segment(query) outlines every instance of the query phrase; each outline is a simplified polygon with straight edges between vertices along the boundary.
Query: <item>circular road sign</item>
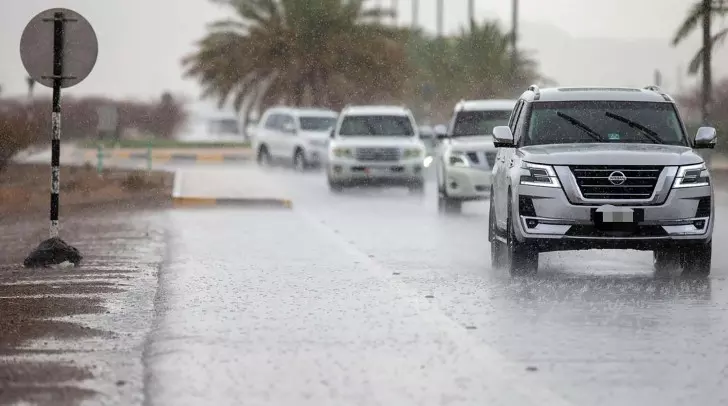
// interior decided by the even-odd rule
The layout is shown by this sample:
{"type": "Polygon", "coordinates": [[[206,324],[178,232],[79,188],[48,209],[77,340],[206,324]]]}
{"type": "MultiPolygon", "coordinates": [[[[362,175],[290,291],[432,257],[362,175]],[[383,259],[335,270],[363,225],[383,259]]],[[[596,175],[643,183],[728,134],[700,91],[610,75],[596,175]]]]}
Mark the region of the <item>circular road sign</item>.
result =
{"type": "Polygon", "coordinates": [[[20,47],[21,60],[30,77],[40,84],[49,87],[53,86],[54,15],[59,12],[63,13],[64,23],[63,62],[63,78],[61,82],[61,87],[66,88],[74,86],[86,78],[92,71],[96,62],[98,54],[98,41],[94,30],[90,23],[82,16],[76,12],[65,8],[54,8],[42,12],[37,15],[27,24],[21,36],[20,47]]]}

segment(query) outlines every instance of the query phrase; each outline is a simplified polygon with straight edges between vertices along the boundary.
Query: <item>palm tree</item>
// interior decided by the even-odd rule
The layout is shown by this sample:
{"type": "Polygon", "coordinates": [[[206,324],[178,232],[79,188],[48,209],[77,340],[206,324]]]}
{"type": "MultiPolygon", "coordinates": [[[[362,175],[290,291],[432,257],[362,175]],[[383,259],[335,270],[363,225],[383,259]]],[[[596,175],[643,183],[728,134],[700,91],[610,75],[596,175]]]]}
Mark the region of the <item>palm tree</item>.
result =
{"type": "Polygon", "coordinates": [[[690,62],[688,70],[689,74],[696,74],[702,66],[702,73],[703,84],[702,95],[702,103],[703,121],[707,121],[709,114],[709,105],[711,100],[712,86],[712,51],[715,46],[723,41],[728,33],[728,29],[723,29],[714,35],[711,33],[711,21],[713,16],[725,16],[728,12],[728,0],[700,0],[693,5],[684,21],[677,31],[672,41],[674,46],[677,45],[689,36],[698,26],[702,20],[702,47],[690,62]]]}
{"type": "Polygon", "coordinates": [[[510,33],[504,32],[497,22],[480,23],[473,22],[472,27],[467,30],[463,29],[458,37],[446,38],[428,38],[418,34],[410,44],[410,64],[419,68],[418,75],[413,78],[412,85],[419,86],[423,83],[432,84],[436,90],[434,104],[445,110],[450,109],[457,100],[464,98],[474,99],[483,98],[511,97],[521,92],[530,84],[544,79],[539,75],[536,62],[524,52],[517,52],[514,70],[510,33]]]}
{"type": "Polygon", "coordinates": [[[398,96],[408,72],[404,46],[405,32],[392,27],[385,27],[377,22],[380,16],[392,14],[387,10],[365,7],[366,0],[212,0],[230,7],[235,11],[235,18],[211,24],[207,37],[201,40],[196,51],[183,60],[186,75],[198,79],[204,90],[203,96],[216,97],[221,105],[232,98],[234,107],[247,115],[253,106],[248,100],[259,100],[263,107],[278,103],[287,103],[295,105],[320,105],[338,108],[345,103],[398,96]]]}

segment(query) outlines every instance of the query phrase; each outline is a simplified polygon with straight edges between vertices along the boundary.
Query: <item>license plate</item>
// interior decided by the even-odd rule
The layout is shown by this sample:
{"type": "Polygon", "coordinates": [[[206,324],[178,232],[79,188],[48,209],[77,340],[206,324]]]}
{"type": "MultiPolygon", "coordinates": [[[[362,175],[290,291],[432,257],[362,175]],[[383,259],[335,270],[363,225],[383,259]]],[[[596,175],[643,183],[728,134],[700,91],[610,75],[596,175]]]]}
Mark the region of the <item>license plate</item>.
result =
{"type": "Polygon", "coordinates": [[[630,208],[618,207],[610,205],[606,205],[598,208],[596,212],[601,215],[602,222],[607,223],[633,223],[635,220],[635,215],[634,210],[630,208]]]}
{"type": "Polygon", "coordinates": [[[379,174],[386,173],[388,169],[384,168],[366,168],[365,171],[366,174],[379,174]]]}

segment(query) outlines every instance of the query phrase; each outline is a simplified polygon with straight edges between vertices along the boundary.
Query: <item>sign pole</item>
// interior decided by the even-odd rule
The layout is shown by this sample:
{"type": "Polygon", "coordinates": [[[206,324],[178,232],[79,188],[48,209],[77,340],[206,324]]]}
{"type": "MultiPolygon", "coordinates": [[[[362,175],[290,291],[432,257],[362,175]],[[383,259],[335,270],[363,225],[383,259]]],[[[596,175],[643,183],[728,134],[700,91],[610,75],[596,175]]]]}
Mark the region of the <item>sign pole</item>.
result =
{"type": "Polygon", "coordinates": [[[36,15],[26,26],[21,37],[20,46],[20,56],[26,70],[33,81],[52,89],[51,130],[51,186],[49,218],[50,222],[49,239],[43,241],[26,258],[23,263],[25,267],[33,268],[68,263],[78,266],[83,257],[76,248],[66,243],[59,237],[60,231],[59,217],[60,207],[60,142],[62,129],[61,124],[61,92],[63,88],[72,87],[85,79],[93,69],[98,55],[98,41],[93,28],[84,17],[72,10],[61,8],[56,8],[44,11],[36,15]]]}
{"type": "Polygon", "coordinates": [[[63,12],[55,12],[53,20],[54,27],[53,44],[53,77],[52,110],[51,167],[51,188],[50,211],[50,238],[57,238],[59,235],[59,202],[60,182],[60,148],[61,126],[61,90],[63,75],[64,29],[65,20],[63,12]]]}

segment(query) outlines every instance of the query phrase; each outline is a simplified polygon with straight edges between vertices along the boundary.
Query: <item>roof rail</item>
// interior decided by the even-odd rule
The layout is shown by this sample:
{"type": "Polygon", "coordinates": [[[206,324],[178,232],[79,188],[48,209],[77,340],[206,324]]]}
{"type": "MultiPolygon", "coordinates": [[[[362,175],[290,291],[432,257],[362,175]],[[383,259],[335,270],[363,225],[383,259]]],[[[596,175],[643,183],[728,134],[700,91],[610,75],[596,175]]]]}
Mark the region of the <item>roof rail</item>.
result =
{"type": "Polygon", "coordinates": [[[534,100],[538,100],[540,97],[540,91],[539,87],[535,84],[533,84],[528,87],[528,91],[530,91],[534,93],[534,100]]]}
{"type": "Polygon", "coordinates": [[[643,88],[645,90],[653,91],[656,92],[662,96],[664,100],[670,102],[674,102],[674,99],[664,92],[656,85],[650,85],[643,88]]]}
{"type": "Polygon", "coordinates": [[[647,90],[654,91],[659,93],[663,93],[661,89],[658,86],[654,85],[648,85],[650,86],[646,86],[642,89],[647,90]]]}

